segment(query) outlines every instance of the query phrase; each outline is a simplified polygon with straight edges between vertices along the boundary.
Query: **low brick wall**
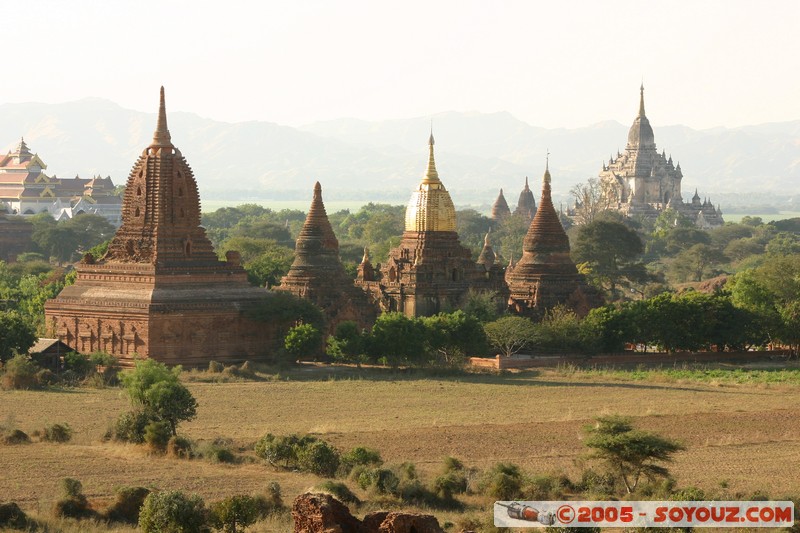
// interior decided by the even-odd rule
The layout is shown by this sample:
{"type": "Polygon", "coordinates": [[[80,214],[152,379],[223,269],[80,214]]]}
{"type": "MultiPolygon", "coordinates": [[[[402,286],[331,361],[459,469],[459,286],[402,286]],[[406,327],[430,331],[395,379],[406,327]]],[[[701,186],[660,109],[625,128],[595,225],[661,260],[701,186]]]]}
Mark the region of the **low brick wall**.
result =
{"type": "Polygon", "coordinates": [[[547,355],[502,357],[498,355],[493,358],[486,358],[474,357],[470,358],[470,365],[477,368],[487,368],[499,370],[556,367],[560,365],[573,364],[579,366],[605,366],[670,365],[682,363],[709,363],[730,362],[739,363],[767,361],[788,357],[790,352],[784,350],[775,350],[771,351],[729,352],[694,352],[660,353],[623,352],[616,354],[605,354],[594,356],[564,355],[547,355]]]}

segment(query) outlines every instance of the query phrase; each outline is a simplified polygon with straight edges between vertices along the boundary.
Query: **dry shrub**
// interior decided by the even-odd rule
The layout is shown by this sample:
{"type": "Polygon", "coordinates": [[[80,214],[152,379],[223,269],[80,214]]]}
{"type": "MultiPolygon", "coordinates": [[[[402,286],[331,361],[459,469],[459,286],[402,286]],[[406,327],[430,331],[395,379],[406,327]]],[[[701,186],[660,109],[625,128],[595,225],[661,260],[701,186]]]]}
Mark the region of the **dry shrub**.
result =
{"type": "Polygon", "coordinates": [[[61,480],[62,494],[63,498],[55,503],[53,510],[53,514],[57,517],[66,517],[70,518],[83,519],[95,517],[96,513],[90,506],[87,499],[82,492],[82,485],[80,481],[70,478],[65,478],[61,480]]]}
{"type": "Polygon", "coordinates": [[[175,458],[184,459],[189,459],[193,458],[195,454],[194,449],[194,443],[188,438],[181,436],[172,436],[167,444],[166,449],[167,455],[175,458]]]}
{"type": "Polygon", "coordinates": [[[41,435],[41,439],[46,442],[64,443],[70,441],[73,434],[73,430],[68,424],[64,423],[65,424],[53,424],[44,428],[41,435]]]}
{"type": "Polygon", "coordinates": [[[11,502],[7,503],[0,503],[0,529],[23,530],[31,531],[36,529],[36,525],[19,507],[15,502],[11,502]]]}
{"type": "Polygon", "coordinates": [[[30,438],[27,434],[22,431],[18,429],[13,429],[6,432],[5,433],[0,440],[4,444],[8,445],[27,444],[31,442],[30,438]]]}
{"type": "Polygon", "coordinates": [[[122,487],[116,490],[116,498],[114,502],[106,511],[105,516],[108,520],[132,524],[137,524],[139,519],[140,510],[146,497],[150,494],[150,490],[143,487],[122,487]]]}
{"type": "Polygon", "coordinates": [[[17,355],[4,364],[4,371],[0,380],[0,388],[7,390],[22,390],[35,389],[39,387],[39,383],[37,379],[37,372],[41,369],[37,364],[23,355],[17,355]]]}

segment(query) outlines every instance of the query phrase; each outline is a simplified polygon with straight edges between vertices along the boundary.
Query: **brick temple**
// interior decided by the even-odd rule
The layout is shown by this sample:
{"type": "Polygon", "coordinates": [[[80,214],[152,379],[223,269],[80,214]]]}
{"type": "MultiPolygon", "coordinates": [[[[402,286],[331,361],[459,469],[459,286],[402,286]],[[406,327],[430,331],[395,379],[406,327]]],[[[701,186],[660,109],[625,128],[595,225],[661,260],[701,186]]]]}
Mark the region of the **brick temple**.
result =
{"type": "Polygon", "coordinates": [[[162,86],[156,130],[152,142],[142,153],[134,165],[127,182],[122,205],[122,223],[103,258],[96,261],[88,254],[76,267],[77,281],[45,304],[47,324],[57,338],[81,353],[104,351],[129,362],[134,356],[149,357],[171,364],[198,365],[212,359],[222,361],[252,359],[264,356],[272,349],[277,329],[275,324],[252,321],[243,315],[246,311],[269,302],[269,291],[249,285],[237,252],[229,252],[225,263],[218,259],[200,223],[200,203],[197,185],[188,162],[170,140],[162,86]]]}
{"type": "Polygon", "coordinates": [[[515,266],[512,262],[506,270],[505,277],[510,294],[508,301],[510,310],[515,313],[533,317],[541,317],[544,312],[560,304],[564,304],[581,316],[585,316],[591,308],[601,305],[602,301],[598,292],[586,282],[585,277],[579,273],[571,258],[569,241],[553,205],[551,195],[551,177],[548,166],[544,174],[542,192],[538,208],[523,242],[523,256],[515,266]]]}
{"type": "Polygon", "coordinates": [[[366,291],[383,311],[397,311],[411,317],[431,315],[459,308],[470,289],[499,292],[503,291],[503,280],[496,269],[486,270],[485,265],[474,262],[470,249],[461,244],[457,233],[455,208],[449,193],[439,177],[435,163],[433,134],[429,139],[429,156],[427,168],[406,209],[405,228],[399,246],[390,251],[387,261],[378,270],[372,267],[366,254],[360,266],[356,284],[366,291]]]}
{"type": "Polygon", "coordinates": [[[334,333],[337,324],[343,321],[355,321],[361,329],[371,326],[377,315],[377,310],[369,301],[367,295],[353,284],[353,280],[346,272],[339,256],[339,245],[327,215],[322,196],[321,184],[317,182],[314,187],[312,202],[305,221],[296,242],[294,260],[287,274],[274,290],[289,292],[301,298],[307,299],[322,309],[325,315],[329,332],[334,333]]]}

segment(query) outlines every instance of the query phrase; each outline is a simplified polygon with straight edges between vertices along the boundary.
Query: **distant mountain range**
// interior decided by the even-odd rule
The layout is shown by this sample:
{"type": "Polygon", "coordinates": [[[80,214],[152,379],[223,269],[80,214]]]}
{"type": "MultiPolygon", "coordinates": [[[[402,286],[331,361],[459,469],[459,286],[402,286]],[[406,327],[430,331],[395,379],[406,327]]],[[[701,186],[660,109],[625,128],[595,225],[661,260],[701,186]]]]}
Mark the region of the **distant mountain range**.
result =
{"type": "MultiPolygon", "coordinates": [[[[628,127],[613,120],[578,129],[546,129],[529,125],[506,113],[442,113],[431,117],[375,122],[345,119],[316,123],[297,128],[259,121],[228,123],[206,119],[192,113],[168,112],[168,121],[174,142],[193,167],[203,197],[225,198],[306,199],[317,179],[323,184],[326,198],[404,202],[426,166],[428,129],[433,121],[438,172],[458,204],[490,205],[502,186],[510,203],[515,202],[525,176],[530,176],[535,192],[544,169],[545,154],[549,148],[554,194],[565,200],[572,185],[597,175],[603,161],[625,146],[628,127]]],[[[663,148],[682,166],[684,197],[687,201],[697,187],[702,195],[729,205],[748,202],[769,203],[769,199],[791,207],[800,204],[800,120],[727,129],[694,130],[684,126],[661,126],[651,117],[659,150],[663,148]]],[[[23,135],[30,148],[48,164],[47,173],[68,176],[110,175],[116,184],[123,184],[136,158],[151,140],[156,115],[129,110],[106,100],[91,98],[60,104],[6,104],[0,106],[0,146],[13,147],[23,135]]]]}

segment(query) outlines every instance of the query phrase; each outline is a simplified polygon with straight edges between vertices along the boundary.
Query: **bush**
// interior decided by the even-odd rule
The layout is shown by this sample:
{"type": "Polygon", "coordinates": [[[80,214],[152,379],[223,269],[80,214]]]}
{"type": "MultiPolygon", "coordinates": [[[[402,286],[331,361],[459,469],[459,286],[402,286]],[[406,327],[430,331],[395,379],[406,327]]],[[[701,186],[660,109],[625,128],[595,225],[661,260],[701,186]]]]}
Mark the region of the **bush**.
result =
{"type": "Polygon", "coordinates": [[[302,323],[289,329],[284,339],[284,346],[286,350],[293,358],[298,359],[304,356],[313,356],[318,354],[321,348],[322,336],[319,330],[310,324],[302,324],[302,323]]]}
{"type": "Polygon", "coordinates": [[[0,503],[0,529],[4,529],[35,531],[36,525],[19,507],[14,501],[7,503],[0,503]]]}
{"type": "Polygon", "coordinates": [[[0,387],[6,390],[21,390],[34,389],[39,387],[39,383],[37,377],[40,367],[25,355],[16,355],[4,364],[4,372],[0,380],[0,387]]]}
{"type": "Polygon", "coordinates": [[[224,369],[225,368],[223,364],[219,362],[215,361],[211,360],[213,361],[209,361],[208,370],[208,372],[213,373],[221,373],[224,369]]]}
{"type": "Polygon", "coordinates": [[[168,442],[172,436],[169,425],[165,422],[161,421],[152,421],[145,426],[144,433],[144,441],[153,451],[165,452],[168,442]]]}
{"type": "Polygon", "coordinates": [[[73,431],[68,424],[64,423],[65,424],[53,424],[44,428],[42,435],[42,440],[48,442],[64,443],[70,441],[73,435],[73,431]]]}
{"type": "Polygon", "coordinates": [[[106,439],[122,442],[126,442],[140,444],[144,442],[145,427],[153,421],[152,417],[143,411],[139,410],[124,413],[114,422],[105,435],[106,439]]]}
{"type": "Polygon", "coordinates": [[[265,460],[275,467],[281,464],[286,468],[297,467],[294,448],[299,439],[296,435],[286,436],[276,436],[270,433],[261,438],[255,445],[254,449],[257,456],[265,460]]]}
{"type": "Polygon", "coordinates": [[[194,455],[194,443],[188,438],[180,436],[174,436],[169,439],[166,448],[166,452],[169,456],[182,459],[191,459],[194,455]]]}
{"type": "Polygon", "coordinates": [[[145,499],[140,511],[138,525],[144,533],[200,533],[206,524],[205,507],[203,500],[198,495],[188,496],[179,491],[164,491],[150,493],[145,499]]]}
{"type": "Polygon", "coordinates": [[[81,519],[93,517],[96,513],[91,509],[86,498],[82,493],[82,485],[80,481],[70,478],[65,478],[61,480],[62,495],[62,499],[56,502],[53,509],[53,514],[58,517],[65,517],[81,519]]]}
{"type": "Polygon", "coordinates": [[[616,493],[616,482],[614,476],[608,473],[601,474],[590,468],[583,471],[581,475],[581,479],[576,488],[581,492],[587,492],[591,494],[600,496],[607,495],[612,495],[616,493]]]}
{"type": "Polygon", "coordinates": [[[144,501],[151,491],[143,487],[122,487],[116,490],[116,497],[114,502],[106,511],[105,516],[108,520],[132,524],[138,524],[139,516],[144,501]]]}
{"type": "Polygon", "coordinates": [[[485,473],[479,484],[479,491],[483,494],[491,497],[497,500],[511,500],[518,499],[521,495],[521,490],[523,479],[518,466],[511,464],[498,463],[485,473]]]}
{"type": "Polygon", "coordinates": [[[390,494],[397,495],[400,481],[396,474],[392,470],[385,468],[373,468],[362,471],[358,477],[357,481],[360,487],[365,490],[370,490],[378,494],[390,494]]]}
{"type": "Polygon", "coordinates": [[[84,355],[73,352],[71,352],[64,355],[64,369],[72,372],[80,379],[85,378],[96,371],[96,365],[91,361],[89,357],[84,355]]]}
{"type": "Polygon", "coordinates": [[[283,508],[283,503],[281,493],[281,487],[277,482],[273,481],[268,484],[265,489],[263,494],[259,494],[255,496],[256,502],[258,506],[261,518],[263,518],[283,508]]]}
{"type": "Polygon", "coordinates": [[[323,477],[333,477],[338,469],[340,460],[339,453],[333,446],[326,442],[321,440],[316,440],[315,442],[311,442],[306,445],[299,448],[297,452],[297,457],[298,463],[301,469],[323,477]]]}
{"type": "Polygon", "coordinates": [[[556,500],[563,499],[566,492],[573,491],[575,487],[566,475],[561,475],[557,476],[551,475],[543,475],[541,476],[535,476],[526,483],[523,490],[526,499],[533,501],[556,500]]]}
{"type": "Polygon", "coordinates": [[[259,518],[260,513],[258,503],[255,498],[245,495],[235,495],[214,503],[210,507],[209,518],[209,522],[211,526],[226,533],[236,533],[245,529],[259,518]]]}
{"type": "Polygon", "coordinates": [[[59,380],[57,375],[49,369],[43,368],[36,373],[36,382],[41,386],[50,386],[56,384],[59,380]]]}
{"type": "Polygon", "coordinates": [[[433,490],[438,497],[444,500],[452,500],[455,494],[464,494],[467,490],[467,481],[466,476],[462,473],[454,471],[450,471],[436,478],[433,484],[433,490]]]}
{"type": "Polygon", "coordinates": [[[199,455],[213,463],[236,463],[236,456],[230,449],[230,442],[224,439],[219,439],[219,438],[209,443],[204,443],[200,448],[199,455]]]}
{"type": "Polygon", "coordinates": [[[8,445],[27,444],[31,442],[30,438],[27,434],[22,431],[18,429],[12,429],[5,432],[0,440],[3,444],[8,445]]]}
{"type": "Polygon", "coordinates": [[[317,486],[318,490],[329,493],[341,501],[347,503],[360,504],[361,502],[358,498],[345,483],[329,480],[317,486]]]}
{"type": "Polygon", "coordinates": [[[339,452],[331,445],[325,441],[309,435],[301,436],[294,435],[286,436],[277,436],[268,433],[255,444],[255,451],[257,456],[266,460],[274,466],[282,466],[286,468],[294,468],[314,473],[321,476],[333,477],[339,467],[339,452]]]}
{"type": "Polygon", "coordinates": [[[362,447],[355,447],[341,457],[341,469],[344,475],[349,475],[356,466],[379,466],[383,464],[379,451],[373,449],[362,447]]]}

